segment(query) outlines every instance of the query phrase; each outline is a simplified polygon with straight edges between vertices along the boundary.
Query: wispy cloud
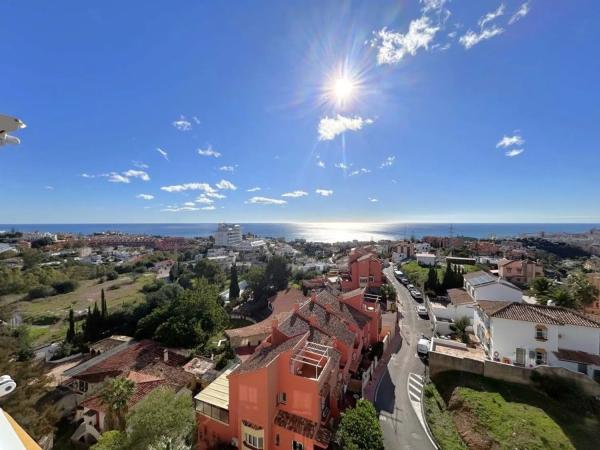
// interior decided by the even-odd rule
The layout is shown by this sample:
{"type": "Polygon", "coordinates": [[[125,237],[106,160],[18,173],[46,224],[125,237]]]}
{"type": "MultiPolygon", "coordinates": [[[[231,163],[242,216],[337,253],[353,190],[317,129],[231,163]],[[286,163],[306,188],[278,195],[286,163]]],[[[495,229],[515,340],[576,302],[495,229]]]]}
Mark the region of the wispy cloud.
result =
{"type": "Polygon", "coordinates": [[[279,199],[270,198],[264,197],[256,196],[251,198],[246,202],[249,203],[253,204],[272,205],[283,205],[287,204],[287,201],[279,199]]]}
{"type": "Polygon", "coordinates": [[[261,188],[259,187],[254,187],[246,190],[248,191],[246,192],[256,192],[261,190],[261,188]]]}
{"type": "Polygon", "coordinates": [[[47,185],[43,187],[45,188],[43,189],[48,190],[54,190],[54,186],[48,185],[47,185]]]}
{"type": "Polygon", "coordinates": [[[380,169],[381,168],[389,167],[393,165],[395,161],[396,156],[388,156],[384,162],[380,165],[380,169]]]}
{"type": "Polygon", "coordinates": [[[196,125],[199,125],[201,123],[197,116],[193,116],[192,118],[196,125]]]}
{"type": "Polygon", "coordinates": [[[193,182],[187,183],[175,185],[164,186],[159,189],[168,192],[180,192],[192,190],[198,190],[203,191],[206,193],[210,193],[215,192],[215,189],[211,187],[208,183],[193,182]]]}
{"type": "Polygon", "coordinates": [[[482,30],[484,28],[486,24],[490,22],[503,15],[505,10],[505,6],[502,2],[496,10],[488,13],[479,19],[478,24],[482,30]]]}
{"type": "Polygon", "coordinates": [[[169,161],[168,155],[167,151],[164,150],[160,148],[156,148],[157,152],[166,160],[169,161]]]}
{"type": "Polygon", "coordinates": [[[218,158],[221,156],[221,153],[214,150],[213,149],[211,145],[208,145],[208,147],[204,149],[198,149],[198,154],[202,156],[206,156],[218,158]]]}
{"type": "Polygon", "coordinates": [[[173,126],[180,131],[190,131],[192,128],[192,123],[188,120],[184,117],[186,116],[181,115],[179,119],[172,122],[173,126]]]}
{"type": "Polygon", "coordinates": [[[137,198],[145,200],[151,200],[155,198],[153,195],[149,194],[139,194],[135,197],[137,198]]]}
{"type": "Polygon", "coordinates": [[[206,192],[204,195],[211,198],[222,199],[226,198],[227,197],[223,194],[222,194],[215,191],[211,192],[206,192]]]}
{"type": "Polygon", "coordinates": [[[308,193],[304,191],[298,190],[290,192],[289,192],[282,194],[282,197],[287,197],[296,198],[306,196],[308,195],[308,193]]]}
{"type": "Polygon", "coordinates": [[[234,184],[227,180],[223,179],[216,184],[217,189],[218,188],[224,190],[236,190],[237,188],[234,184]]]}
{"type": "Polygon", "coordinates": [[[360,168],[362,169],[355,170],[349,173],[349,176],[356,176],[369,173],[372,171],[366,168],[360,168]]]}
{"type": "Polygon", "coordinates": [[[511,25],[525,17],[529,12],[530,10],[529,2],[527,2],[522,4],[518,10],[513,14],[509,20],[509,25],[511,25]]]}
{"type": "Polygon", "coordinates": [[[321,160],[318,160],[317,162],[317,166],[321,168],[325,168],[326,167],[325,163],[321,160]]]}
{"type": "Polygon", "coordinates": [[[371,46],[378,48],[377,61],[378,64],[397,64],[407,55],[415,56],[419,49],[429,50],[429,45],[433,40],[440,27],[433,24],[428,16],[423,16],[410,22],[408,32],[405,34],[389,31],[385,27],[374,33],[375,37],[371,42],[371,46]]]}
{"type": "Polygon", "coordinates": [[[334,164],[334,167],[337,168],[344,170],[345,170],[349,169],[349,165],[345,163],[341,162],[343,163],[338,163],[334,164]]]}
{"type": "Polygon", "coordinates": [[[86,173],[82,173],[80,176],[83,178],[89,179],[94,178],[96,178],[96,175],[86,173]]]}
{"type": "Polygon", "coordinates": [[[348,117],[339,114],[335,117],[325,117],[320,120],[318,127],[319,141],[333,140],[336,136],[348,131],[357,131],[363,128],[363,126],[374,123],[372,119],[359,117],[360,116],[348,117]]]}
{"type": "Polygon", "coordinates": [[[214,200],[213,200],[205,195],[206,194],[203,194],[196,198],[195,202],[199,204],[204,204],[209,205],[214,203],[214,200]]]}
{"type": "Polygon", "coordinates": [[[151,180],[147,172],[141,170],[137,170],[131,169],[127,171],[122,173],[125,177],[130,178],[138,178],[142,180],[143,181],[147,181],[151,180]]]}
{"type": "Polygon", "coordinates": [[[233,166],[230,165],[220,166],[219,170],[223,171],[232,172],[235,170],[233,166]]]}
{"type": "Polygon", "coordinates": [[[144,169],[148,169],[149,167],[149,165],[145,163],[140,161],[135,161],[135,160],[131,163],[137,168],[144,169]]]}
{"type": "Polygon", "coordinates": [[[323,189],[316,189],[315,193],[321,196],[327,197],[332,195],[334,191],[333,190],[323,189]]]}
{"type": "Polygon", "coordinates": [[[193,202],[186,202],[182,205],[190,207],[194,207],[195,205],[195,203],[193,202]]]}
{"type": "Polygon", "coordinates": [[[522,149],[512,149],[505,152],[505,155],[508,157],[514,157],[519,155],[523,153],[524,151],[524,149],[520,148],[522,149]]]}
{"type": "Polygon", "coordinates": [[[369,202],[376,203],[380,201],[376,198],[368,197],[368,200],[371,201],[369,202]]]}
{"type": "Polygon", "coordinates": [[[111,172],[111,173],[105,175],[108,177],[108,181],[114,183],[123,183],[127,184],[131,183],[129,178],[125,176],[115,172],[111,172]]]}
{"type": "Polygon", "coordinates": [[[429,12],[433,12],[438,11],[443,8],[446,3],[450,0],[420,0],[420,2],[423,6],[422,7],[422,11],[426,13],[429,12]]]}
{"type": "Polygon", "coordinates": [[[514,145],[521,146],[525,143],[524,139],[520,135],[506,136],[506,135],[502,137],[502,139],[496,144],[496,148],[506,148],[514,145]]]}
{"type": "Polygon", "coordinates": [[[209,206],[207,206],[200,208],[203,210],[214,210],[217,208],[213,205],[209,206]]]}
{"type": "Polygon", "coordinates": [[[196,211],[200,210],[200,208],[192,206],[180,206],[182,207],[174,206],[170,206],[166,208],[161,210],[161,211],[170,212],[183,212],[196,211]]]}
{"type": "Polygon", "coordinates": [[[486,40],[503,33],[505,30],[495,25],[482,31],[477,33],[470,30],[460,37],[459,42],[467,49],[471,48],[482,41],[486,40]]]}

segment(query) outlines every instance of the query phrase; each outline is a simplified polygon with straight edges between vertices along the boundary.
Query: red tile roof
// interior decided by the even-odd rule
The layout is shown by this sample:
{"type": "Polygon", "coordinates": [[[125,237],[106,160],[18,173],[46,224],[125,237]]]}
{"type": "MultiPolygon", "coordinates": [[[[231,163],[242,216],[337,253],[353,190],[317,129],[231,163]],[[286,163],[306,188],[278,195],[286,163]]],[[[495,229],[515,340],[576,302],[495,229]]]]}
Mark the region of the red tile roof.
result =
{"type": "Polygon", "coordinates": [[[473,299],[469,295],[464,289],[457,289],[453,288],[447,290],[447,294],[450,301],[453,305],[457,306],[465,304],[472,303],[473,299]]]}
{"type": "Polygon", "coordinates": [[[566,349],[559,348],[558,351],[553,352],[559,360],[566,361],[588,364],[593,365],[600,366],[600,355],[591,354],[586,352],[574,350],[566,349]]]}
{"type": "Polygon", "coordinates": [[[535,305],[525,303],[507,302],[481,302],[480,300],[479,304],[488,316],[498,318],[556,325],[570,325],[597,328],[600,328],[600,320],[594,319],[576,311],[562,307],[535,305]],[[490,305],[490,303],[501,303],[504,305],[490,305]]]}

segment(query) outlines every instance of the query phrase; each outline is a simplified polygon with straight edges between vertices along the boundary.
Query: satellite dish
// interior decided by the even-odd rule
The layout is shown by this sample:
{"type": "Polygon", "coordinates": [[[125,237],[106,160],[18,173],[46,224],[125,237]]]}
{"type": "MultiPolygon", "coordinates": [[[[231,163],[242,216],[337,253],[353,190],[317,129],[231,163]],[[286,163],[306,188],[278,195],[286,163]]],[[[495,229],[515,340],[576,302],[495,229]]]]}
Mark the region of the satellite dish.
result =
{"type": "Polygon", "coordinates": [[[11,144],[16,145],[20,143],[20,139],[14,136],[7,134],[9,133],[26,127],[25,123],[23,123],[20,119],[10,116],[0,114],[0,146],[11,144]]]}

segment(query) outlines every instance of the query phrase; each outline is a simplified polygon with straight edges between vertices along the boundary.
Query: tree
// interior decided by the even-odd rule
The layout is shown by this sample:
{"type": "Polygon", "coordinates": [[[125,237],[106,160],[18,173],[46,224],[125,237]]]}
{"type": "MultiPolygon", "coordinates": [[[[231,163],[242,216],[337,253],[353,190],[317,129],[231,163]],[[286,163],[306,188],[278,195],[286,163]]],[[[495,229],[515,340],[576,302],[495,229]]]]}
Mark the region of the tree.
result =
{"type": "Polygon", "coordinates": [[[72,308],[70,308],[69,313],[69,324],[65,340],[70,343],[72,343],[75,337],[75,330],[74,313],[72,308]]]}
{"type": "Polygon", "coordinates": [[[384,450],[383,434],[375,408],[368,400],[359,399],[354,408],[349,408],[342,414],[342,418],[337,433],[338,439],[342,448],[354,450],[384,450]]]}
{"type": "Polygon", "coordinates": [[[108,316],[107,303],[106,301],[104,288],[102,288],[101,291],[101,317],[103,325],[106,326],[106,324],[108,320],[108,316]]]}
{"type": "Polygon", "coordinates": [[[455,287],[455,275],[452,266],[448,261],[446,267],[446,268],[443,279],[442,284],[444,290],[447,290],[455,287]]]}
{"type": "Polygon", "coordinates": [[[396,300],[396,292],[394,288],[390,285],[388,284],[383,284],[380,289],[380,293],[382,301],[386,302],[388,301],[395,302],[396,300]]]}
{"type": "Polygon", "coordinates": [[[561,287],[554,290],[551,295],[551,298],[557,306],[567,307],[569,308],[573,308],[577,305],[574,300],[570,294],[568,290],[563,287],[561,287]]]}
{"type": "Polygon", "coordinates": [[[585,273],[581,272],[576,272],[569,275],[567,279],[567,288],[571,297],[572,297],[575,307],[579,308],[588,305],[594,301],[598,295],[598,290],[595,286],[591,284],[585,273]]]}
{"type": "Polygon", "coordinates": [[[214,261],[204,258],[197,262],[193,269],[194,274],[199,278],[204,278],[210,282],[210,283],[219,284],[223,283],[224,277],[223,271],[218,264],[214,261]]]}
{"type": "Polygon", "coordinates": [[[424,287],[426,291],[434,292],[436,293],[438,292],[440,288],[436,269],[434,267],[430,267],[428,271],[428,276],[426,281],[425,282],[424,287]]]}
{"type": "Polygon", "coordinates": [[[533,296],[540,302],[545,302],[550,294],[551,293],[552,283],[547,278],[543,277],[538,277],[533,280],[530,287],[530,291],[533,296]]]}
{"type": "Polygon", "coordinates": [[[145,450],[153,445],[157,448],[171,448],[158,446],[161,441],[166,439],[172,442],[183,441],[190,438],[195,424],[195,415],[191,397],[187,395],[178,395],[173,390],[165,388],[159,388],[154,390],[139,402],[127,418],[127,449],[132,450],[145,450]]]}
{"type": "Polygon", "coordinates": [[[107,427],[109,430],[116,429],[120,431],[124,431],[126,426],[125,418],[128,411],[128,403],[135,389],[135,384],[133,381],[123,377],[109,378],[103,385],[100,395],[101,400],[108,410],[106,415],[107,427]]]}
{"type": "Polygon", "coordinates": [[[126,434],[120,431],[116,430],[110,430],[112,431],[107,431],[101,434],[100,438],[96,444],[92,446],[90,450],[125,450],[126,434]]]}
{"type": "Polygon", "coordinates": [[[14,357],[20,352],[21,342],[15,337],[0,333],[0,375],[10,375],[18,387],[10,394],[2,398],[1,407],[9,413],[26,431],[36,439],[38,439],[54,431],[54,426],[58,418],[53,403],[39,401],[45,395],[54,389],[51,384],[52,380],[39,360],[29,359],[22,360],[14,357]]]}
{"type": "Polygon", "coordinates": [[[288,268],[286,258],[279,256],[272,256],[269,260],[265,269],[265,273],[267,281],[267,285],[274,288],[277,291],[285,289],[288,287],[288,283],[291,272],[288,268]]]}
{"type": "Polygon", "coordinates": [[[455,332],[457,336],[463,343],[468,344],[470,341],[469,334],[466,329],[470,326],[470,319],[466,316],[462,316],[454,321],[454,323],[450,325],[451,330],[455,332]]]}
{"type": "Polygon", "coordinates": [[[253,299],[258,302],[265,301],[269,296],[272,292],[268,287],[268,283],[266,275],[265,269],[261,267],[254,266],[246,273],[245,278],[248,284],[249,289],[251,290],[253,295],[253,299]]]}
{"type": "Polygon", "coordinates": [[[230,280],[229,293],[229,299],[230,301],[238,298],[240,293],[238,277],[236,264],[233,264],[231,268],[230,280]]]}

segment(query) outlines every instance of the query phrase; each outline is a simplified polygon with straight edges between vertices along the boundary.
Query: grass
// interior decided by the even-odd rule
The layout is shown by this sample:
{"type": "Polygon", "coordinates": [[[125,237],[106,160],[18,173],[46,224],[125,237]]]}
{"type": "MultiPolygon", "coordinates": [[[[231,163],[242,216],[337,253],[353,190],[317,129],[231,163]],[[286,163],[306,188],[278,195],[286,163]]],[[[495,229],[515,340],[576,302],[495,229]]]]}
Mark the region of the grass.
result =
{"type": "MultiPolygon", "coordinates": [[[[420,266],[416,261],[411,261],[402,265],[400,270],[405,273],[408,279],[416,286],[423,287],[424,284],[428,277],[429,267],[420,266]]],[[[474,271],[482,270],[477,265],[463,265],[462,267],[465,273],[476,272],[474,271]]],[[[443,267],[436,266],[436,270],[439,282],[442,282],[445,272],[445,266],[443,267]]]]}
{"type": "Polygon", "coordinates": [[[429,383],[424,388],[424,406],[426,418],[431,431],[434,436],[436,441],[443,450],[466,450],[467,447],[457,431],[452,419],[452,414],[447,409],[444,401],[433,383],[429,383]]]}
{"type": "Polygon", "coordinates": [[[153,280],[153,274],[144,274],[136,279],[126,276],[113,280],[100,283],[95,280],[83,280],[75,291],[50,297],[28,301],[21,299],[13,299],[11,306],[20,313],[25,321],[50,314],[61,317],[57,323],[45,326],[32,326],[30,331],[32,338],[33,345],[38,346],[64,338],[66,331],[66,319],[70,308],[77,312],[84,312],[96,302],[100,307],[101,290],[104,289],[109,311],[119,309],[127,305],[131,305],[144,301],[144,294],[140,291],[143,285],[153,280]]]}
{"type": "Polygon", "coordinates": [[[239,328],[248,326],[253,324],[255,323],[245,319],[231,318],[230,317],[228,328],[231,329],[239,328]]]}
{"type": "Polygon", "coordinates": [[[597,448],[600,426],[600,417],[585,406],[585,404],[570,394],[549,396],[538,390],[528,386],[500,381],[460,372],[445,372],[435,377],[434,382],[443,402],[442,406],[449,405],[448,411],[455,418],[459,413],[461,404],[472,413],[473,429],[480,427],[487,432],[490,438],[500,443],[500,448],[541,449],[561,449],[565,448],[592,449],[597,448]]]}

